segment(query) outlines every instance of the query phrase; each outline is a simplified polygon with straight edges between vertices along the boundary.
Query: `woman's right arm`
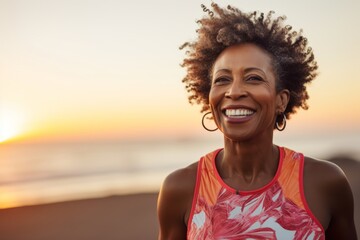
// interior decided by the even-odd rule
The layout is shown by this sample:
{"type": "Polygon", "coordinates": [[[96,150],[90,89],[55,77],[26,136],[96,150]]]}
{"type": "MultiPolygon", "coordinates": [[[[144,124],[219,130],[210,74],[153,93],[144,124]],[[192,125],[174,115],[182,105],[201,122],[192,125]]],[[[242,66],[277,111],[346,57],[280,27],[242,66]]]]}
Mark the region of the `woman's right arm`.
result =
{"type": "Polygon", "coordinates": [[[159,240],[182,240],[186,239],[187,231],[187,219],[190,212],[196,178],[196,174],[197,164],[193,164],[186,168],[178,170],[170,174],[165,180],[159,194],[157,210],[160,227],[159,236],[159,240]]]}

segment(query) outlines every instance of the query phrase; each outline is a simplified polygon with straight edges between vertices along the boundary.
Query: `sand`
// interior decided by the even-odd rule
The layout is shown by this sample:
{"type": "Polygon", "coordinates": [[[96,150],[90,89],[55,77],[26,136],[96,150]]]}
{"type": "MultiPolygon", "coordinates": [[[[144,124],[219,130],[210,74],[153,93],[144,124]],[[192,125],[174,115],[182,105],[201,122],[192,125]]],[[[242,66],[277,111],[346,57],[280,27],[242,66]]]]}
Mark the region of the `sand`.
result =
{"type": "Polygon", "coordinates": [[[49,204],[19,207],[15,208],[0,210],[0,239],[3,240],[90,240],[109,240],[116,239],[135,240],[157,239],[158,229],[156,214],[156,207],[157,193],[150,194],[141,194],[120,196],[116,196],[94,199],[89,199],[49,204]]]}
{"type": "MultiPolygon", "coordinates": [[[[113,196],[104,198],[88,199],[56,203],[21,207],[0,210],[0,240],[90,240],[94,239],[99,240],[104,240],[120,239],[129,240],[148,240],[157,239],[158,229],[156,210],[157,193],[149,193],[145,194],[141,194],[118,196],[113,196]]],[[[360,162],[350,158],[342,156],[338,156],[330,159],[341,167],[347,175],[354,193],[355,209],[355,219],[358,236],[360,232],[360,162]]]]}

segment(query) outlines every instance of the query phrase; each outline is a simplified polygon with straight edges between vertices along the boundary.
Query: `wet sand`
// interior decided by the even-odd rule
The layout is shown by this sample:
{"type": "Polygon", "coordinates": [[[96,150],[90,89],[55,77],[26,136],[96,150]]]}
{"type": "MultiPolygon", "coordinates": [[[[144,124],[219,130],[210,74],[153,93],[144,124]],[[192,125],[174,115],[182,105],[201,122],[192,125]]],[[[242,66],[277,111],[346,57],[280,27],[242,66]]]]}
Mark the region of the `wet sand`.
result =
{"type": "Polygon", "coordinates": [[[0,210],[0,240],[6,240],[96,240],[104,239],[109,240],[118,239],[131,240],[145,240],[157,239],[158,228],[156,214],[156,209],[157,193],[142,194],[108,197],[104,198],[80,200],[65,202],[40,205],[20,207],[0,210]]]}

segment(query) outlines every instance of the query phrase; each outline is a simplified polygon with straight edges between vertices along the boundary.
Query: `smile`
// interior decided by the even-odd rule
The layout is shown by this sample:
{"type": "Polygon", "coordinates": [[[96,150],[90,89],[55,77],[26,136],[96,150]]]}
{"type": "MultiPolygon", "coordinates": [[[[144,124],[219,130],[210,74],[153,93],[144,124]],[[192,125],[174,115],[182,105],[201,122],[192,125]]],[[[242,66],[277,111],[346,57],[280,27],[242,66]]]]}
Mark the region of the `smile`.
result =
{"type": "Polygon", "coordinates": [[[240,108],[242,109],[226,109],[224,112],[227,117],[232,118],[244,118],[249,116],[255,113],[255,111],[247,109],[240,108]]]}

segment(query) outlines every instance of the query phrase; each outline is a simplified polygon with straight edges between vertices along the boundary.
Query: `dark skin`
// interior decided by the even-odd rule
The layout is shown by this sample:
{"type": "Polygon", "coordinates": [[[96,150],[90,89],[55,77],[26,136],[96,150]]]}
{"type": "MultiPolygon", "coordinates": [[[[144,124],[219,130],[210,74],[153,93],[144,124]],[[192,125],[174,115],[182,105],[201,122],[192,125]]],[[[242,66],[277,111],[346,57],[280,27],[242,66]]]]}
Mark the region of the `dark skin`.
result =
{"type": "MultiPolygon", "coordinates": [[[[216,156],[216,167],[223,181],[232,188],[245,191],[258,189],[271,181],[275,175],[278,166],[279,154],[278,148],[273,144],[273,128],[277,114],[284,111],[289,99],[289,93],[286,89],[276,93],[276,77],[273,69],[271,56],[262,49],[252,44],[243,44],[229,47],[219,55],[212,70],[212,85],[209,96],[209,101],[215,121],[219,129],[224,135],[224,149],[216,156]],[[246,109],[250,115],[245,118],[234,118],[226,114],[226,109],[246,109]]],[[[340,168],[332,163],[305,157],[304,174],[304,187],[305,197],[311,211],[319,221],[325,230],[327,239],[357,239],[353,215],[354,206],[352,193],[346,177],[340,168]]],[[[158,206],[158,214],[160,225],[159,239],[186,239],[188,221],[191,209],[197,173],[197,162],[187,167],[176,171],[166,177],[159,195],[158,206]]]]}

